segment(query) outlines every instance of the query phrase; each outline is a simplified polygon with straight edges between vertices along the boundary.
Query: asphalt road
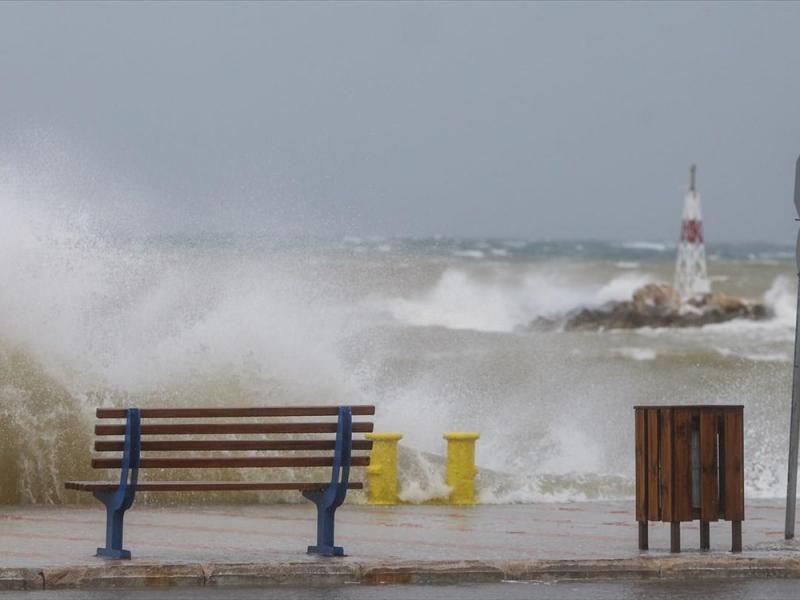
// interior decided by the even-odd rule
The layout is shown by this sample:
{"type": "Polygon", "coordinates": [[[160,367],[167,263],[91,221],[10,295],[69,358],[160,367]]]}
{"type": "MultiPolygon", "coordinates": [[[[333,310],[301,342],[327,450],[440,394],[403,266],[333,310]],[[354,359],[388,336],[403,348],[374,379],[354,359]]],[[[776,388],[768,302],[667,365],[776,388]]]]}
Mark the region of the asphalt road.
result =
{"type": "Polygon", "coordinates": [[[297,588],[287,587],[265,588],[191,588],[155,590],[139,590],[8,592],[0,592],[0,600],[223,600],[550,600],[723,600],[800,599],[800,580],[779,579],[769,580],[733,580],[729,579],[685,582],[670,581],[587,583],[506,583],[486,585],[452,586],[356,586],[333,588],[297,588]]]}

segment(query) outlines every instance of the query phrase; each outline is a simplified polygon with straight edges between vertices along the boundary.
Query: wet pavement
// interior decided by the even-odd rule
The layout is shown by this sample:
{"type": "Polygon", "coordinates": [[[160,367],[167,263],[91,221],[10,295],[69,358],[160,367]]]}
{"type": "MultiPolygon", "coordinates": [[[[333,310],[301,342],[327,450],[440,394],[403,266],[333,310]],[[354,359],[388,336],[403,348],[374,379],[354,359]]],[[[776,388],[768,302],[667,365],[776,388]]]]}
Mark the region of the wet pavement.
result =
{"type": "MultiPolygon", "coordinates": [[[[642,555],[637,548],[637,529],[631,501],[510,505],[485,505],[469,507],[407,505],[387,507],[344,505],[337,514],[337,541],[349,556],[339,561],[366,561],[392,563],[411,561],[576,560],[634,558],[642,555]]],[[[287,505],[136,507],[126,514],[125,547],[133,552],[132,564],[237,563],[268,563],[331,560],[307,556],[306,547],[314,542],[316,515],[311,504],[287,505]]],[[[98,502],[98,507],[0,507],[0,567],[42,568],[75,565],[100,565],[106,562],[93,556],[104,537],[104,512],[98,502]]],[[[783,503],[779,500],[750,502],[743,528],[745,555],[795,554],[800,544],[783,540],[783,503]]],[[[649,556],[668,556],[669,525],[651,524],[649,556]]],[[[720,522],[711,524],[712,556],[730,549],[730,523],[720,522]]],[[[683,553],[700,555],[698,523],[682,525],[683,553]]]]}
{"type": "Polygon", "coordinates": [[[221,599],[232,600],[695,600],[762,600],[800,599],[800,587],[795,580],[707,580],[686,582],[678,581],[559,583],[505,583],[485,585],[451,586],[407,586],[312,588],[291,587],[283,588],[202,588],[155,590],[54,591],[0,592],[0,600],[217,600],[221,599]]]}

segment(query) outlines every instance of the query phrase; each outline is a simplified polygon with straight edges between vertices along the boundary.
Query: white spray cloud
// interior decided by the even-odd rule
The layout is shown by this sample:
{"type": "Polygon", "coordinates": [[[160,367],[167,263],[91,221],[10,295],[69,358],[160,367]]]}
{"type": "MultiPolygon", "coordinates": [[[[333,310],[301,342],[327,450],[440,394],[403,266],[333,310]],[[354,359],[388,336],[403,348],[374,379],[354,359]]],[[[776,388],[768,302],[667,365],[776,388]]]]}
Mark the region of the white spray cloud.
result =
{"type": "Polygon", "coordinates": [[[636,289],[653,280],[651,276],[638,273],[625,273],[602,285],[593,287],[570,280],[557,274],[532,272],[521,277],[503,275],[481,279],[461,269],[448,268],[432,289],[415,297],[390,299],[387,303],[388,310],[393,317],[404,323],[421,326],[438,326],[454,329],[467,329],[490,332],[509,332],[539,317],[551,318],[560,316],[576,308],[598,306],[610,301],[629,300],[636,289]]]}

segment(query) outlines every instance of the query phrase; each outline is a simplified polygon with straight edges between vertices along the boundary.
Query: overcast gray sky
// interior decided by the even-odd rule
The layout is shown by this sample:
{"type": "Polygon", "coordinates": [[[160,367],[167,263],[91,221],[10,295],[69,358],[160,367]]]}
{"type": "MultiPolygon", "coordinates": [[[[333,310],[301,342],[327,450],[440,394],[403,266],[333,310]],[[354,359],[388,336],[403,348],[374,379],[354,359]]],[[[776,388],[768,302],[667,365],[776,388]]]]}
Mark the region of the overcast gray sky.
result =
{"type": "Polygon", "coordinates": [[[160,232],[178,229],[274,230],[283,220],[312,231],[335,234],[506,236],[535,238],[670,239],[676,236],[689,163],[697,161],[708,239],[794,242],[793,165],[800,150],[800,3],[500,4],[370,3],[366,4],[95,4],[0,4],[0,146],[7,173],[19,162],[55,172],[46,187],[77,190],[86,208],[137,216],[136,226],[160,232]]]}

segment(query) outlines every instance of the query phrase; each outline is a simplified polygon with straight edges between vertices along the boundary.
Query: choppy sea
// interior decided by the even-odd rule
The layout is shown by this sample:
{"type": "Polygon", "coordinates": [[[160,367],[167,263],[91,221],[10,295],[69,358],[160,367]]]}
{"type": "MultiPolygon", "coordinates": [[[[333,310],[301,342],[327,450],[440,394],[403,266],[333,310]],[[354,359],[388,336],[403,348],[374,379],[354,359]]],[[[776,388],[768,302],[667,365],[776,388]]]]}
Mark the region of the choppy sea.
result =
{"type": "MultiPolygon", "coordinates": [[[[114,238],[52,222],[10,218],[0,223],[0,503],[58,503],[78,500],[63,490],[63,479],[97,477],[88,469],[94,408],[119,405],[220,406],[299,403],[376,403],[376,429],[403,432],[401,493],[407,500],[424,500],[441,493],[445,430],[478,430],[479,495],[487,503],[631,497],[633,492],[633,405],[653,403],[735,403],[745,405],[746,489],[750,498],[784,494],[796,290],[792,247],[766,244],[709,244],[709,270],[714,290],[767,302],[774,316],[763,322],[736,321],[699,328],[593,332],[538,331],[528,325],[539,316],[557,320],[571,310],[624,299],[645,282],[672,280],[676,245],[657,241],[604,242],[509,239],[404,239],[359,237],[300,243],[275,243],[263,237],[206,235],[114,238]]],[[[278,501],[292,498],[252,494],[241,501],[278,501]]],[[[148,501],[218,501],[214,495],[148,501]]]]}

